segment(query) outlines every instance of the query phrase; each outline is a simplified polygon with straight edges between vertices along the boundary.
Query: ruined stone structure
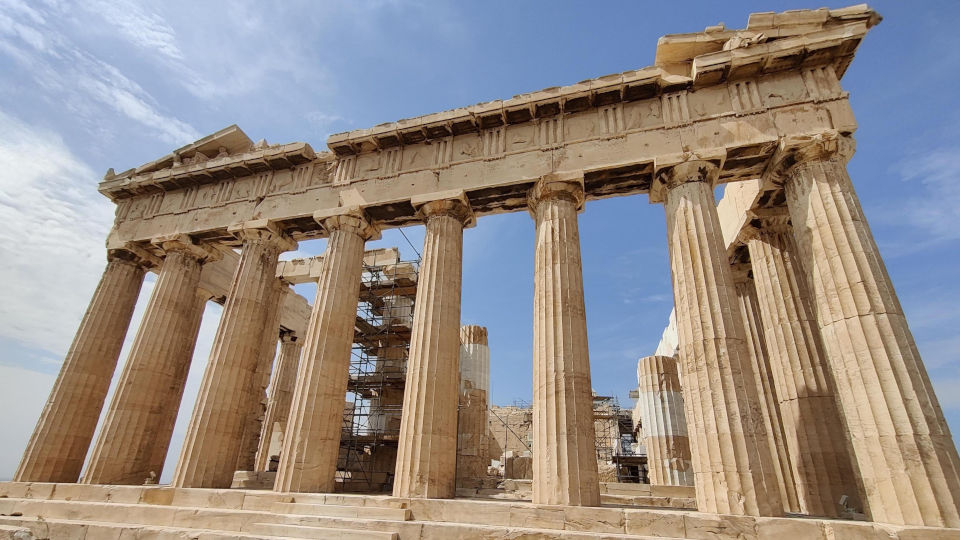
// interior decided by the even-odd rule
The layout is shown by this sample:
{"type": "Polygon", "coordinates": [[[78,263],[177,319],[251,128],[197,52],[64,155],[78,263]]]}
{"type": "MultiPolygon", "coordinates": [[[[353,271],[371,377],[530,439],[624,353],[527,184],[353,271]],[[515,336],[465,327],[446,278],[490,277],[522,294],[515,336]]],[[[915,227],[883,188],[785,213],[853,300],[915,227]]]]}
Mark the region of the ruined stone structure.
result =
{"type": "Polygon", "coordinates": [[[677,365],[677,361],[673,357],[661,356],[649,356],[641,359],[638,364],[638,408],[647,455],[648,476],[652,485],[693,485],[693,471],[691,465],[689,440],[677,365]]]}
{"type": "Polygon", "coordinates": [[[490,381],[490,352],[486,327],[470,325],[460,327],[460,338],[459,361],[460,381],[458,415],[458,442],[456,470],[458,487],[466,487],[487,477],[490,462],[488,436],[488,417],[490,381]]]}
{"type": "Polygon", "coordinates": [[[149,506],[151,512],[112,513],[105,521],[142,519],[188,529],[216,516],[216,526],[286,536],[306,535],[296,527],[351,526],[349,519],[305,520],[302,515],[373,516],[375,504],[400,504],[353,528],[407,538],[478,537],[491,533],[470,523],[533,535],[559,529],[665,536],[914,538],[928,527],[960,527],[960,460],[846,168],[857,126],[841,81],[867,31],[881,19],[865,5],[848,8],[753,14],[742,31],[718,27],[660,38],[652,67],[330,136],[324,153],[305,143],[255,144],[235,125],[122,174],[109,170],[98,190],[117,204],[116,223],[108,238],[106,269],[12,484],[4,484],[0,513],[21,512],[14,524],[76,516],[63,505],[82,505],[80,497],[149,506]],[[618,508],[576,508],[600,504],[577,214],[595,198],[642,195],[664,207],[675,300],[678,355],[698,514],[618,508]],[[536,232],[533,317],[533,502],[518,506],[430,500],[455,496],[462,231],[488,214],[529,211],[536,232]],[[307,493],[332,491],[364,247],[382,229],[424,223],[426,236],[416,301],[392,499],[349,500],[307,493]],[[139,333],[106,418],[105,436],[96,442],[87,482],[140,483],[163,459],[202,300],[224,301],[224,312],[170,489],[82,486],[45,490],[25,482],[77,482],[144,274],[149,269],[161,274],[139,333]],[[273,494],[215,498],[199,488],[227,488],[239,464],[252,463],[269,360],[281,328],[296,335],[302,346],[273,494]],[[312,309],[277,278],[278,256],[302,240],[328,238],[312,309]],[[778,518],[790,507],[821,516],[838,515],[840,494],[879,524],[778,518]],[[751,264],[748,292],[730,260],[751,264]],[[723,183],[730,201],[718,212],[713,193],[723,183]],[[203,512],[232,503],[232,517],[203,512]],[[161,369],[165,384],[142,390],[161,369]],[[462,521],[438,529],[438,515],[462,521]],[[753,313],[741,311],[748,296],[753,313]]]}

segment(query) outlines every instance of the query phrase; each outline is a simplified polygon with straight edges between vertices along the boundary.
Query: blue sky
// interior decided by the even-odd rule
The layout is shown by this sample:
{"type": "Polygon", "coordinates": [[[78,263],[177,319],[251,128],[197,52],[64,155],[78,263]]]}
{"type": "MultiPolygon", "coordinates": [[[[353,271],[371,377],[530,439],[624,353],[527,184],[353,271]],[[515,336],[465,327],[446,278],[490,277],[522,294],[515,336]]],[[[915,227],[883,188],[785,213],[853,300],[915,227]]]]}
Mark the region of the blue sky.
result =
{"type": "MultiPolygon", "coordinates": [[[[695,31],[722,21],[732,28],[744,27],[749,12],[819,7],[821,2],[570,2],[292,1],[170,2],[0,0],[0,263],[0,459],[0,479],[11,477],[104,265],[103,243],[112,221],[112,207],[95,189],[106,168],[126,169],[154,159],[187,142],[236,122],[253,138],[277,142],[305,141],[321,150],[329,134],[651,65],[659,35],[695,31]]],[[[950,1],[890,2],[872,4],[886,19],[868,35],[844,80],[859,122],[858,149],[849,169],[953,431],[960,429],[960,189],[960,107],[960,34],[956,30],[960,4],[950,1]]],[[[636,359],[654,351],[672,304],[663,208],[637,196],[591,202],[580,219],[593,386],[601,393],[619,396],[624,407],[635,379],[636,359]]],[[[465,232],[463,323],[486,325],[490,333],[492,402],[502,404],[531,397],[533,222],[526,213],[487,217],[465,232]]],[[[208,306],[163,479],[172,472],[221,309],[208,306]]],[[[395,230],[371,246],[399,245],[409,257],[414,252],[395,230]]],[[[154,282],[147,280],[128,338],[129,345],[154,282]]],[[[322,253],[324,241],[302,242],[298,255],[322,253]]],[[[405,230],[418,251],[423,241],[422,227],[405,230]]],[[[311,286],[297,288],[313,302],[311,286]]]]}

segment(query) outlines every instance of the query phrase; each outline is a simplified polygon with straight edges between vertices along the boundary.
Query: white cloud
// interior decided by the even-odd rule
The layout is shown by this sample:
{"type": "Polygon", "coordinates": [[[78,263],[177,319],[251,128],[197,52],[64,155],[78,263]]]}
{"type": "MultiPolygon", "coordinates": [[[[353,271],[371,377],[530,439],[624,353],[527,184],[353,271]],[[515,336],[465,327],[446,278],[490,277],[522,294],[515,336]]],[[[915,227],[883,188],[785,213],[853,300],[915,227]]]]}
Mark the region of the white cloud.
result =
{"type": "MultiPolygon", "coordinates": [[[[155,99],[137,83],[122,73],[119,69],[76,44],[55,22],[64,15],[62,5],[47,6],[51,13],[42,12],[38,4],[32,8],[16,2],[0,3],[0,50],[20,65],[52,99],[67,103],[69,108],[82,112],[84,120],[95,123],[99,112],[113,112],[139,123],[155,131],[163,141],[173,144],[182,144],[199,138],[199,132],[186,123],[161,111],[155,99]]],[[[141,36],[141,41],[148,40],[157,45],[157,37],[141,36]]]]}
{"type": "Polygon", "coordinates": [[[894,214],[909,224],[924,231],[928,240],[922,244],[936,243],[960,239],[960,227],[956,227],[960,220],[960,174],[956,166],[956,158],[960,153],[960,147],[944,147],[919,155],[915,155],[900,163],[898,170],[902,181],[911,185],[900,209],[894,214]]]}
{"type": "Polygon", "coordinates": [[[112,223],[112,205],[95,190],[97,176],[91,168],[72,154],[57,134],[29,126],[0,110],[0,132],[5,134],[0,140],[0,221],[5,225],[0,230],[0,285],[4,301],[0,304],[0,336],[61,355],[69,345],[72,329],[76,328],[105,265],[104,240],[112,223]]]}
{"type": "Polygon", "coordinates": [[[89,11],[98,15],[117,28],[120,34],[133,44],[143,49],[158,53],[162,56],[179,61],[184,57],[177,41],[176,33],[163,17],[158,14],[148,12],[134,2],[123,0],[113,0],[109,1],[98,1],[81,4],[89,11]]]}

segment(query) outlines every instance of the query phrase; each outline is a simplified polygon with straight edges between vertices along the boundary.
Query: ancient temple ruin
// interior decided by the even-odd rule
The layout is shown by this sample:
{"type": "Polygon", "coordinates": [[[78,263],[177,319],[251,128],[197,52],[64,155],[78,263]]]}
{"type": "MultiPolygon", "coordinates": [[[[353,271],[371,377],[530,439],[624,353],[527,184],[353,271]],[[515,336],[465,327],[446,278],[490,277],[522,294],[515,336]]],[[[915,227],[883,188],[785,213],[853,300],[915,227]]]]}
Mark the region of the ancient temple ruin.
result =
{"type": "Polygon", "coordinates": [[[654,66],[330,136],[323,152],[306,143],[256,144],[234,125],[137,168],[106,174],[98,190],[116,204],[116,221],[107,241],[107,265],[13,482],[0,484],[0,524],[38,529],[41,515],[46,527],[153,527],[175,534],[214,528],[228,537],[471,538],[522,536],[578,539],[580,534],[739,538],[954,538],[960,535],[960,459],[846,168],[855,148],[856,121],[841,81],[861,42],[881,16],[864,6],[752,14],[744,30],[718,27],[660,38],[654,66]],[[641,506],[609,505],[612,487],[599,479],[577,215],[590,200],[631,195],[640,211],[665,211],[676,314],[677,348],[644,360],[640,373],[644,435],[652,464],[641,506]],[[461,271],[464,227],[484,226],[480,217],[507,212],[530,212],[536,229],[533,320],[532,483],[529,502],[456,498],[458,474],[476,475],[478,464],[458,463],[458,448],[474,447],[479,431],[458,430],[458,420],[474,426],[485,382],[461,383],[461,331],[461,271]],[[391,497],[335,495],[350,367],[365,261],[365,243],[385,230],[415,224],[426,226],[412,315],[391,497]],[[225,306],[171,487],[143,485],[164,463],[204,303],[212,299],[225,306]],[[327,250],[309,276],[318,283],[313,305],[293,293],[277,257],[307,239],[327,238],[327,250]],[[150,270],[159,276],[98,439],[93,437],[144,276],[150,270]],[[289,403],[278,453],[271,451],[258,415],[271,371],[283,382],[289,403]],[[237,471],[254,470],[262,446],[278,457],[272,491],[228,490],[237,471]],[[726,194],[718,207],[713,190],[722,184],[726,194]],[[276,339],[285,339],[274,362],[276,339]]]}

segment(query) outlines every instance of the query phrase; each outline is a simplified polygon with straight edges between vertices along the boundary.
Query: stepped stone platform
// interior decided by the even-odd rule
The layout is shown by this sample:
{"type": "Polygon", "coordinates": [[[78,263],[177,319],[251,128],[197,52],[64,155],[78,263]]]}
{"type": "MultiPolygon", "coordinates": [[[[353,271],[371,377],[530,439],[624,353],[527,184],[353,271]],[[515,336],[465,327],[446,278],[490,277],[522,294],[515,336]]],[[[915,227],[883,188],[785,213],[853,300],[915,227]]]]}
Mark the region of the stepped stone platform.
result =
{"type": "MultiPolygon", "coordinates": [[[[632,483],[600,482],[600,502],[607,505],[620,505],[697,510],[694,486],[657,486],[648,484],[632,483]]],[[[500,484],[500,489],[494,490],[481,489],[475,490],[457,489],[457,497],[532,500],[532,479],[505,479],[500,484]]]]}
{"type": "Polygon", "coordinates": [[[246,490],[186,489],[157,486],[107,486],[68,484],[0,482],[0,540],[61,539],[75,540],[178,539],[395,539],[400,540],[479,539],[580,539],[585,538],[632,539],[671,538],[768,540],[806,539],[823,540],[913,540],[922,538],[960,540],[960,529],[891,526],[865,522],[792,518],[760,518],[706,514],[685,510],[615,506],[579,507],[537,505],[526,502],[466,499],[407,499],[388,496],[282,493],[246,490]]]}

